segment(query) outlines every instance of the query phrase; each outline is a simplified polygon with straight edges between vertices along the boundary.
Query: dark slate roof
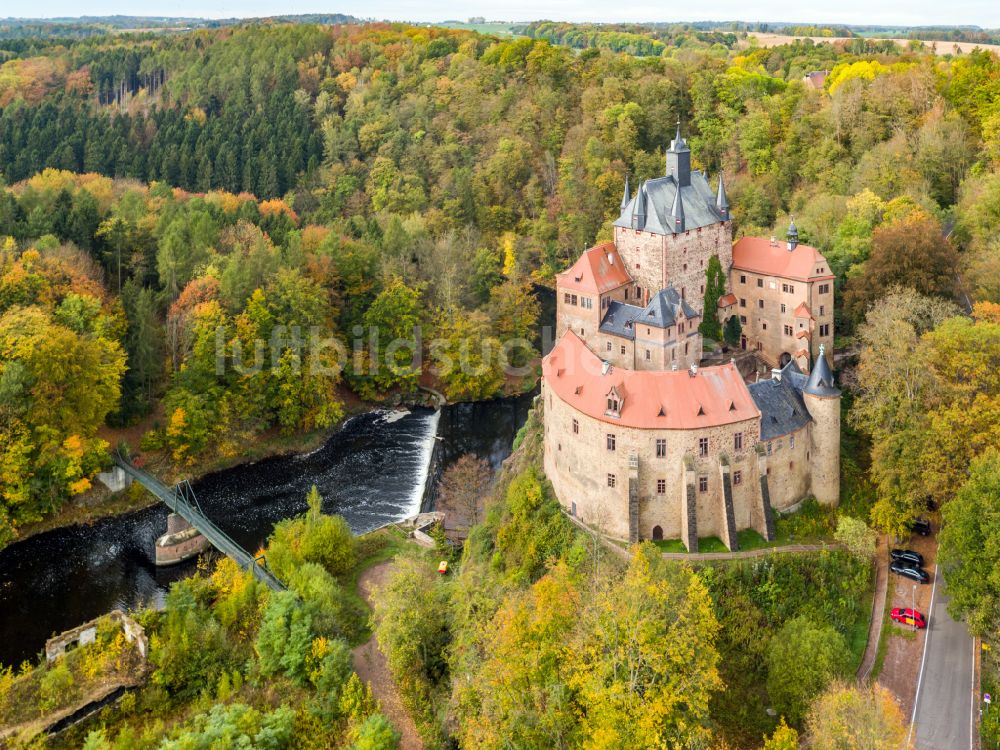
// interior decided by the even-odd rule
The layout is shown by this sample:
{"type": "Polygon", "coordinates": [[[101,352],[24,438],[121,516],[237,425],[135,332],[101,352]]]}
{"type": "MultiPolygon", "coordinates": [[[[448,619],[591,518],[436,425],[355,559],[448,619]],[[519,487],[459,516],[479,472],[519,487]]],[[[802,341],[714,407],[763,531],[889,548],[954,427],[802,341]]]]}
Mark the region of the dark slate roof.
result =
{"type": "MultiPolygon", "coordinates": [[[[666,235],[675,233],[675,224],[672,208],[677,190],[676,182],[672,176],[666,176],[645,181],[638,192],[621,211],[619,218],[614,222],[615,226],[633,228],[633,214],[640,196],[646,194],[646,217],[644,231],[666,235]]],[[[685,230],[691,230],[725,221],[726,217],[720,213],[716,205],[717,196],[710,186],[706,176],[702,171],[692,170],[691,175],[691,184],[680,189],[684,215],[683,225],[685,230]]]]}
{"type": "Polygon", "coordinates": [[[642,313],[642,308],[612,300],[602,321],[600,327],[601,332],[620,336],[630,340],[634,340],[634,328],[628,324],[642,313]]]}
{"type": "Polygon", "coordinates": [[[666,287],[654,296],[639,317],[644,324],[662,328],[666,328],[675,324],[678,310],[683,309],[684,316],[688,318],[697,317],[697,313],[679,294],[673,287],[666,287]]]}
{"type": "Polygon", "coordinates": [[[699,314],[681,297],[673,287],[667,287],[653,296],[646,308],[611,300],[600,326],[600,331],[634,340],[634,326],[627,324],[638,320],[641,324],[659,328],[668,328],[676,323],[678,310],[682,309],[685,317],[689,319],[695,317],[699,314]]]}
{"type": "Polygon", "coordinates": [[[792,361],[782,369],[780,380],[774,379],[762,380],[747,386],[754,401],[761,413],[761,441],[767,441],[797,431],[806,425],[811,419],[801,394],[801,386],[806,378],[792,361]]]}
{"type": "Polygon", "coordinates": [[[833,374],[825,356],[825,347],[821,344],[819,354],[814,363],[812,371],[809,376],[808,381],[803,389],[808,394],[819,396],[838,396],[842,393],[836,388],[833,374]]]}

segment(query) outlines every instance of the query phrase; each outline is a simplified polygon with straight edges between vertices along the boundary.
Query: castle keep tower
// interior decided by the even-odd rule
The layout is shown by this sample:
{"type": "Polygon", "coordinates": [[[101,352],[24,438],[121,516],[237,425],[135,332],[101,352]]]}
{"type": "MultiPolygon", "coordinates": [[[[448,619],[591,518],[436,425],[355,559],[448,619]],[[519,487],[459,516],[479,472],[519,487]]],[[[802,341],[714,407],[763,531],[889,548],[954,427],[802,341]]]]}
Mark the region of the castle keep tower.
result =
{"type": "Polygon", "coordinates": [[[811,432],[812,493],[821,504],[834,505],[839,501],[840,483],[840,407],[841,393],[834,383],[834,379],[825,352],[825,348],[822,344],[806,385],[802,390],[803,400],[813,421],[811,432]]]}

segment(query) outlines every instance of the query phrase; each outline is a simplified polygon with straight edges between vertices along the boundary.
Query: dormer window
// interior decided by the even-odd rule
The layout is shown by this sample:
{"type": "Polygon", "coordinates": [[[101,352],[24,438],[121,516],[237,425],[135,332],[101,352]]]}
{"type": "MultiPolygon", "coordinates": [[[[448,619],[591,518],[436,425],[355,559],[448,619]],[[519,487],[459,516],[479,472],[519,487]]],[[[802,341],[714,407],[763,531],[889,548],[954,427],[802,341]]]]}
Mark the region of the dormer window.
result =
{"type": "Polygon", "coordinates": [[[620,417],[621,408],[623,399],[613,386],[606,396],[606,406],[607,406],[605,414],[616,418],[620,417]]]}

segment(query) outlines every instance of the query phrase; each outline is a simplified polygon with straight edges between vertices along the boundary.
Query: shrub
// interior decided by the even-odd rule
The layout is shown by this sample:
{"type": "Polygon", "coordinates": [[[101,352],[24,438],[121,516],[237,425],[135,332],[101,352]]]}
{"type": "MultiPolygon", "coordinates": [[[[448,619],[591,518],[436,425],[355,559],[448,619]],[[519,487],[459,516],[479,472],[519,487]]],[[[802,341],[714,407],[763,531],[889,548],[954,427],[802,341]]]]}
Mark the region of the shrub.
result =
{"type": "Polygon", "coordinates": [[[295,568],[306,562],[314,562],[320,564],[333,575],[342,575],[351,570],[356,562],[355,538],[343,517],[322,514],[322,498],[314,485],[308,496],[309,509],[306,514],[293,519],[288,519],[278,523],[271,536],[267,553],[268,565],[280,579],[288,581],[295,568]]]}
{"type": "Polygon", "coordinates": [[[48,668],[41,676],[39,687],[39,706],[42,711],[50,711],[60,706],[67,705],[72,702],[77,692],[73,675],[64,657],[58,660],[55,665],[48,668]]]}
{"type": "Polygon", "coordinates": [[[265,611],[262,624],[257,637],[256,648],[262,674],[269,675],[284,673],[303,686],[308,680],[306,664],[312,645],[313,636],[311,615],[298,602],[294,593],[285,591],[272,595],[265,611]]]}
{"type": "Polygon", "coordinates": [[[371,714],[355,732],[357,739],[349,746],[350,750],[393,750],[397,748],[400,736],[382,714],[371,714]]]}
{"type": "Polygon", "coordinates": [[[848,669],[848,648],[844,637],[829,625],[819,625],[803,615],[788,621],[777,634],[772,637],[767,657],[768,665],[767,690],[775,708],[791,722],[798,723],[804,716],[811,701],[823,691],[832,680],[845,674],[848,669]]]}

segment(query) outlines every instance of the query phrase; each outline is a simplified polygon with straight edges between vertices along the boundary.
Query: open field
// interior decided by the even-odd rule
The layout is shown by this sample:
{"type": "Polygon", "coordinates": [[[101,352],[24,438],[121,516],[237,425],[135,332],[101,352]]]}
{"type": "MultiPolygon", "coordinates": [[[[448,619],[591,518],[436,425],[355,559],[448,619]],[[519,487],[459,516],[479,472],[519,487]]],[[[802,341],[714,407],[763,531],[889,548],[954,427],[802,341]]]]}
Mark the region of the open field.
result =
{"type": "MultiPolygon", "coordinates": [[[[773,47],[791,43],[798,39],[810,38],[816,43],[825,42],[833,43],[850,41],[849,37],[799,37],[779,34],[754,32],[748,35],[756,38],[759,44],[764,47],[773,47]]],[[[1000,53],[1000,45],[979,44],[968,42],[959,42],[923,40],[929,46],[936,45],[937,52],[944,54],[954,52],[956,48],[966,54],[976,48],[987,49],[1000,53]]],[[[899,38],[890,39],[903,47],[912,40],[899,38]]],[[[872,38],[872,41],[882,41],[882,39],[872,38]]]]}

